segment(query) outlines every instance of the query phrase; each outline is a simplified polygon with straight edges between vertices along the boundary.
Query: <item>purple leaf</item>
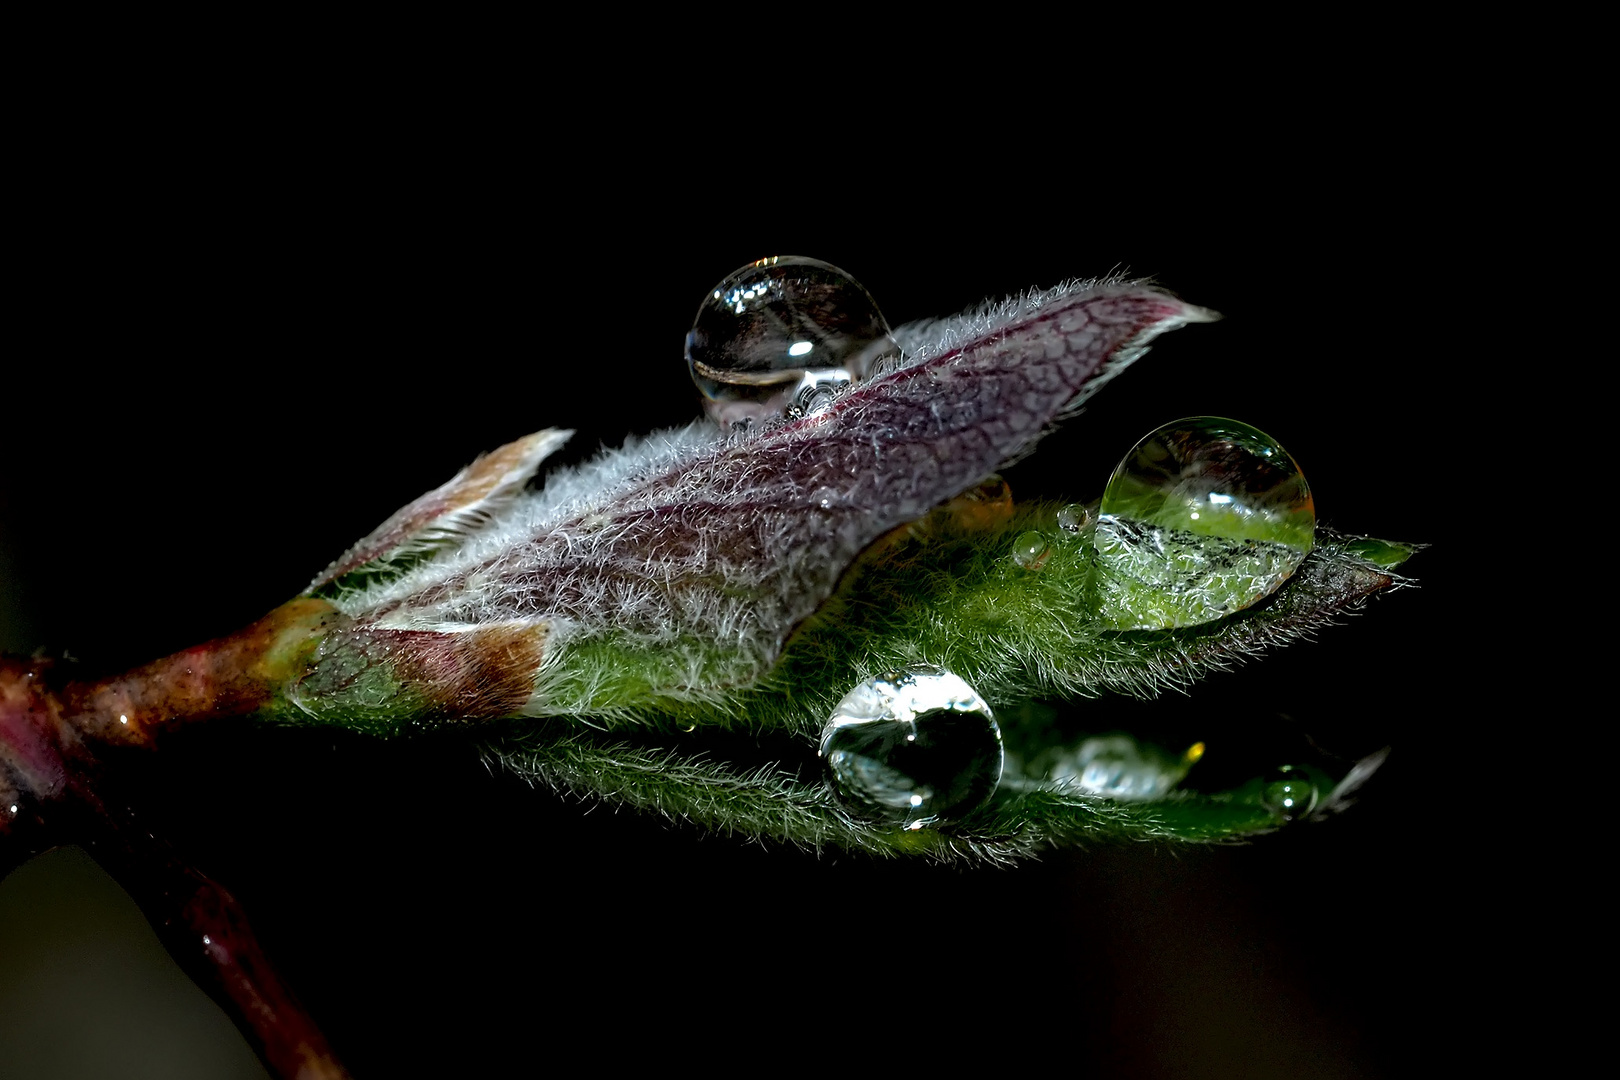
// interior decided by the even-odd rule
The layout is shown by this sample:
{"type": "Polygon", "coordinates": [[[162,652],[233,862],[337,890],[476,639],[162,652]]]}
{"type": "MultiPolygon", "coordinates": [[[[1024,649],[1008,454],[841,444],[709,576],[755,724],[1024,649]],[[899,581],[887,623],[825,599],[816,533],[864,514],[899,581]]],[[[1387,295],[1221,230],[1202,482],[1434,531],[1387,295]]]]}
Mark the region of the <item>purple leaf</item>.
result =
{"type": "Polygon", "coordinates": [[[917,518],[1023,453],[1061,416],[1168,329],[1217,317],[1147,285],[1107,282],[1061,286],[933,327],[934,339],[895,368],[855,388],[819,414],[724,438],[707,424],[650,438],[551,479],[546,492],[516,506],[451,558],[436,561],[392,583],[339,602],[354,617],[383,627],[455,631],[501,623],[545,621],[555,643],[597,635],[726,654],[727,681],[756,678],[769,668],[789,633],[822,603],[859,552],[887,530],[917,518]]]}

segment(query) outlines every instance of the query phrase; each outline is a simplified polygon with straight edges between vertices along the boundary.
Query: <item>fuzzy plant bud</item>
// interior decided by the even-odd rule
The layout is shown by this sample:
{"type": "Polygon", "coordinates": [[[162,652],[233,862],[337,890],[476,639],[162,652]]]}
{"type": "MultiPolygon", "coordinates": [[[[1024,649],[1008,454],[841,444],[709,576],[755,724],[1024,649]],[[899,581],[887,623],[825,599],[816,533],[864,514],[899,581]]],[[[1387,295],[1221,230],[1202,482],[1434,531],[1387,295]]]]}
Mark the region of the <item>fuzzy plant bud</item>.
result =
{"type": "Polygon", "coordinates": [[[725,435],[706,422],[636,440],[579,468],[554,472],[538,493],[523,484],[568,433],[547,430],[502,448],[393,516],[314,581],[309,595],[330,600],[346,623],[322,639],[310,670],[286,696],[301,714],[385,730],[436,715],[461,721],[502,716],[609,715],[675,702],[716,700],[766,676],[793,630],[820,607],[858,554],[880,536],[965,490],[1026,449],[1064,412],[1166,330],[1215,317],[1150,286],[1113,283],[1068,286],[1029,295],[931,328],[931,338],[818,413],[725,435]]]}

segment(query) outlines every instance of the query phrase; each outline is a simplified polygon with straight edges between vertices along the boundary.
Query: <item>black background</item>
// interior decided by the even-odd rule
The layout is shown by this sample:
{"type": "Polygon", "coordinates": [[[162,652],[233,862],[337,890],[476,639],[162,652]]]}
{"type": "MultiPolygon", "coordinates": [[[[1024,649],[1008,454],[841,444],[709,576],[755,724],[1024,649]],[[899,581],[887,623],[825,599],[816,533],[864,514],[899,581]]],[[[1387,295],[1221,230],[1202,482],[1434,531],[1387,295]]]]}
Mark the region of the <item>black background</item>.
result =
{"type": "MultiPolygon", "coordinates": [[[[864,283],[895,325],[1022,289],[1126,266],[1227,318],[1174,332],[1008,477],[1016,496],[1095,497],[1118,456],[1152,426],[1190,413],[1239,417],[1279,438],[1311,479],[1321,520],[1346,530],[1436,544],[1409,565],[1423,587],[1375,600],[1365,614],[1164,705],[1208,718],[1212,753],[1251,724],[1310,733],[1342,755],[1395,749],[1352,813],[1237,847],[1175,851],[1146,845],[1055,853],[1017,870],[963,870],[761,847],[565,801],[488,771],[461,737],[388,744],[326,731],[216,729],[184,734],[151,764],[149,819],[245,902],[263,939],[355,1075],[473,1074],[570,1050],[596,1061],[862,1064],[875,1045],[910,1055],[978,1045],[998,1056],[1147,1076],[1342,1076],[1395,1074],[1448,1045],[1431,1003],[1465,981],[1453,950],[1456,906],[1469,881],[1434,796],[1439,750],[1471,722],[1435,634],[1462,610],[1451,457],[1475,371],[1447,340],[1445,300],[1423,283],[1450,244],[1443,192],[1385,152],[1344,156],[1349,127],[1249,140],[1221,132],[1151,167],[1122,153],[1067,166],[1017,141],[868,151],[734,138],[724,124],[654,143],[627,122],[605,141],[437,122],[431,135],[357,114],[311,132],[277,124],[272,109],[238,129],[188,127],[103,143],[84,167],[48,175],[6,389],[0,505],[5,647],[70,653],[87,673],[130,665],[237,628],[279,603],[386,515],[487,449],[546,425],[579,431],[559,461],[696,414],[681,342],[704,291],[733,268],[765,254],[807,254],[839,264],[864,283]]],[[[187,1041],[183,1029],[84,1035],[105,1039],[187,1041]]]]}

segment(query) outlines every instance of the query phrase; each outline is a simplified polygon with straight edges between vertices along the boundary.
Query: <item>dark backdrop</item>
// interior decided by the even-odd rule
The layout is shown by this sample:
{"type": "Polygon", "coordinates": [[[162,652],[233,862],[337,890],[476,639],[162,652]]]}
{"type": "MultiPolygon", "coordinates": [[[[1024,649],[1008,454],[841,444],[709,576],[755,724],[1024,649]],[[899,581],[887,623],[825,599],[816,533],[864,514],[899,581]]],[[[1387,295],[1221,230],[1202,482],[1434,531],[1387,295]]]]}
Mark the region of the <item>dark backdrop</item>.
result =
{"type": "MultiPolygon", "coordinates": [[[[483,450],[545,425],[578,429],[562,460],[695,414],[681,341],[705,289],[741,263],[771,253],[813,254],[853,272],[896,324],[1071,276],[1129,267],[1228,318],[1174,333],[1008,477],[1016,495],[1095,497],[1117,457],[1151,426],[1187,414],[1232,415],[1277,436],[1311,479],[1321,519],[1340,528],[1437,544],[1409,566],[1425,587],[1375,600],[1365,615],[1164,705],[1208,717],[1214,740],[1255,726],[1309,733],[1343,755],[1396,748],[1354,812],[1243,846],[1191,851],[1140,846],[1059,852],[1018,870],[961,870],[759,847],[561,800],[489,771],[453,737],[385,745],[327,730],[197,731],[175,741],[153,766],[151,818],[246,903],[268,945],[356,1075],[481,1074],[495,1063],[581,1052],[594,1061],[722,1059],[769,1070],[792,1060],[861,1067],[869,1040],[906,1056],[979,1044],[998,1056],[1150,1076],[1392,1075],[1445,1042],[1429,1003],[1461,979],[1448,950],[1460,872],[1436,825],[1435,750],[1468,722],[1434,637],[1459,598],[1445,476],[1468,362],[1454,355],[1422,277],[1439,249],[1436,191],[1371,163],[1350,165],[1326,143],[1193,149],[1148,176],[1119,161],[1081,171],[1029,170],[1002,146],[923,155],[744,157],[712,131],[673,146],[578,147],[559,154],[489,132],[425,149],[358,129],[311,145],[293,134],[109,154],[44,201],[0,430],[0,646],[71,654],[86,672],[132,664],[237,628],[292,595],[347,544],[483,450]]],[[[146,1060],[190,1041],[188,1027],[97,1028],[123,1006],[76,1013],[64,1029],[146,1060]]],[[[44,946],[0,954],[0,978],[20,1001],[56,967],[44,946]]],[[[15,932],[76,908],[29,877],[28,905],[5,909],[15,932]]],[[[44,1020],[4,1020],[0,1045],[22,1046],[44,1020]]]]}

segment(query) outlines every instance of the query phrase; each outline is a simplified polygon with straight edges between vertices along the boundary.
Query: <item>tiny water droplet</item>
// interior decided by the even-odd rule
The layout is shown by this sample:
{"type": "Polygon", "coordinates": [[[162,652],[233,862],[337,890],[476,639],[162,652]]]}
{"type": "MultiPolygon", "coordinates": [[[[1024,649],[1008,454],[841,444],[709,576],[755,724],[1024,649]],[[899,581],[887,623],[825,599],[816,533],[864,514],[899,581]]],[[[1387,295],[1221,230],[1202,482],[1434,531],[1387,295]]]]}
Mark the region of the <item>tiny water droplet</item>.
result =
{"type": "Polygon", "coordinates": [[[987,803],[999,785],[1003,764],[1001,734],[988,705],[962,678],[940,667],[918,666],[863,682],[843,698],[822,730],[819,751],[835,794],[850,810],[910,829],[961,818],[987,803]]]}
{"type": "Polygon", "coordinates": [[[1265,783],[1261,795],[1261,801],[1270,811],[1285,822],[1307,815],[1315,808],[1318,797],[1317,784],[1295,767],[1286,765],[1275,770],[1265,783]]]}
{"type": "Polygon", "coordinates": [[[824,410],[846,389],[869,376],[880,359],[898,351],[886,322],[866,289],[845,272],[822,261],[800,257],[771,257],[740,268],[715,287],[700,308],[686,342],[687,364],[709,415],[724,427],[745,426],[764,419],[809,416],[824,410]]]}
{"type": "Polygon", "coordinates": [[[1014,540],[1012,548],[1012,557],[1015,563],[1024,569],[1033,571],[1042,569],[1050,557],[1051,549],[1044,534],[1031,530],[1021,534],[1014,540]]]}
{"type": "Polygon", "coordinates": [[[838,395],[852,384],[843,369],[830,373],[823,371],[807,372],[803,375],[785,414],[792,418],[816,415],[830,407],[838,395]]]}
{"type": "Polygon", "coordinates": [[[1167,424],[1142,439],[1120,462],[1106,488],[1093,537],[1097,556],[1094,584],[1099,620],[1111,629],[1146,629],[1198,625],[1246,608],[1274,591],[1291,576],[1312,548],[1315,522],[1314,506],[1308,485],[1290,456],[1270,437],[1245,423],[1214,417],[1193,417],[1167,424]]]}
{"type": "Polygon", "coordinates": [[[1058,512],[1057,523],[1059,528],[1068,533],[1077,533],[1091,524],[1091,513],[1083,504],[1070,504],[1065,506],[1058,512]]]}

